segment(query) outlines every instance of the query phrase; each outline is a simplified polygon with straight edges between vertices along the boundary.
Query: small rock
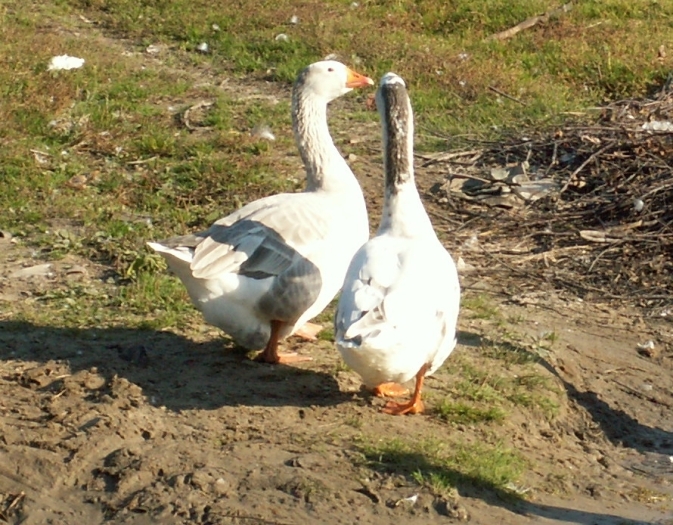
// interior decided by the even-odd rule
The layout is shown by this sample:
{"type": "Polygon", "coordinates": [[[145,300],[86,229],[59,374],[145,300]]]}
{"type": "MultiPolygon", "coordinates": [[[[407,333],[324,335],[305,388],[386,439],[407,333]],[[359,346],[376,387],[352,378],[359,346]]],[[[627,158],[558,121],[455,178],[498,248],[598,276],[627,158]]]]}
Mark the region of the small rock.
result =
{"type": "Polygon", "coordinates": [[[459,273],[468,273],[476,270],[476,266],[466,263],[462,257],[458,257],[458,259],[456,263],[456,267],[459,273]]]}
{"type": "Polygon", "coordinates": [[[297,15],[293,15],[290,20],[290,23],[295,25],[299,23],[299,19],[297,15]]]}
{"type": "Polygon", "coordinates": [[[603,491],[601,487],[597,485],[593,484],[592,484],[588,486],[587,485],[586,490],[589,495],[595,499],[601,499],[603,495],[603,491]]]}
{"type": "Polygon", "coordinates": [[[276,35],[275,40],[277,41],[288,42],[289,40],[289,39],[288,35],[284,33],[279,33],[281,34],[276,35]]]}
{"type": "Polygon", "coordinates": [[[209,51],[209,47],[208,43],[204,42],[201,42],[196,48],[198,52],[205,54],[207,54],[209,51]]]}
{"type": "Polygon", "coordinates": [[[437,512],[440,514],[459,521],[469,521],[469,515],[464,507],[455,500],[448,500],[441,497],[434,505],[437,512]]]}
{"type": "Polygon", "coordinates": [[[347,158],[349,162],[353,162],[357,160],[357,156],[354,154],[350,153],[347,158]]]}
{"type": "Polygon", "coordinates": [[[212,480],[212,476],[207,472],[200,470],[193,472],[190,481],[191,485],[198,489],[206,492],[211,485],[212,480]]]}
{"type": "Polygon", "coordinates": [[[11,233],[7,231],[4,231],[0,230],[0,245],[12,242],[13,237],[11,233]]]}
{"type": "Polygon", "coordinates": [[[186,477],[185,475],[181,474],[176,476],[175,476],[173,480],[173,485],[175,488],[179,488],[185,485],[186,477]]]}
{"type": "Polygon", "coordinates": [[[86,175],[78,174],[70,178],[67,184],[71,187],[75,189],[81,190],[85,188],[88,181],[88,177],[86,175]]]}
{"type": "Polygon", "coordinates": [[[221,30],[219,25],[215,23],[213,23],[211,27],[213,31],[218,32],[221,30]]]}
{"type": "Polygon", "coordinates": [[[656,357],[659,353],[655,346],[655,343],[651,340],[646,341],[648,342],[642,343],[637,345],[637,351],[640,355],[651,358],[656,357]]]}
{"type": "Polygon", "coordinates": [[[316,469],[324,464],[322,457],[318,455],[308,454],[300,456],[290,459],[285,463],[289,466],[307,469],[316,469]]]}
{"type": "Polygon", "coordinates": [[[224,478],[220,477],[214,482],[213,486],[213,490],[218,494],[222,495],[227,493],[230,489],[230,483],[227,482],[224,478]]]}
{"type": "Polygon", "coordinates": [[[52,271],[52,264],[48,263],[43,263],[45,264],[40,264],[14,271],[13,273],[9,275],[9,279],[18,279],[31,277],[36,276],[41,276],[48,277],[53,275],[52,271]]]}

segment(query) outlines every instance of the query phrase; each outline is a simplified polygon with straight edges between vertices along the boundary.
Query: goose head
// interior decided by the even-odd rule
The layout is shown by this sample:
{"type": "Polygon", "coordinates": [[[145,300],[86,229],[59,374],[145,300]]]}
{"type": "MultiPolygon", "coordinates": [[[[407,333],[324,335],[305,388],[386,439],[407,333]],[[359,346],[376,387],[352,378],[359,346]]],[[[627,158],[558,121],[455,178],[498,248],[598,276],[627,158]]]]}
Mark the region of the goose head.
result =
{"type": "Polygon", "coordinates": [[[326,104],[356,88],[368,86],[374,84],[373,80],[352,70],[340,62],[332,60],[327,60],[314,63],[306,67],[299,75],[296,84],[296,89],[310,94],[315,97],[323,100],[326,104]]]}

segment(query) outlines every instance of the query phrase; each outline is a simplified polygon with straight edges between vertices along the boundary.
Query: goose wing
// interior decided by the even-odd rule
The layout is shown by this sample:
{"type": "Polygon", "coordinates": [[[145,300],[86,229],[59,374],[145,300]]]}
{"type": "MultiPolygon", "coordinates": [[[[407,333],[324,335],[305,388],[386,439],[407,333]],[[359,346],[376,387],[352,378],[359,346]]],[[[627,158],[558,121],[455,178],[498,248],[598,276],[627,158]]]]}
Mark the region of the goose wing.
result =
{"type": "Polygon", "coordinates": [[[311,253],[312,244],[325,238],[329,232],[329,223],[323,215],[320,204],[305,193],[276,195],[257,201],[218,221],[202,234],[202,239],[195,248],[191,267],[194,277],[206,279],[213,278],[224,273],[236,273],[257,279],[278,276],[294,265],[306,266],[307,272],[310,265],[303,254],[311,253]]]}
{"type": "Polygon", "coordinates": [[[378,339],[377,346],[384,347],[406,339],[405,331],[416,332],[427,330],[437,333],[454,334],[459,301],[459,288],[455,266],[446,252],[442,250],[447,257],[438,257],[434,250],[424,250],[421,246],[415,245],[396,250],[389,243],[380,245],[370,242],[356,256],[347,276],[335,320],[335,332],[338,339],[358,345],[364,339],[378,339]]]}

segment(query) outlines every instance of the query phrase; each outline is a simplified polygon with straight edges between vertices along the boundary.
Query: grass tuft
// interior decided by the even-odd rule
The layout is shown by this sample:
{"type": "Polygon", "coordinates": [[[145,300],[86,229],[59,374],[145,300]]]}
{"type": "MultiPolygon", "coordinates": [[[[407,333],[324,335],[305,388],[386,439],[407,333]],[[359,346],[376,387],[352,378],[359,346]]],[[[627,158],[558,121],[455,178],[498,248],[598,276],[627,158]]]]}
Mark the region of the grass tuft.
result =
{"type": "Polygon", "coordinates": [[[465,424],[473,424],[482,423],[501,422],[506,418],[506,413],[501,408],[493,406],[489,407],[477,407],[464,402],[454,402],[444,399],[434,408],[434,413],[442,420],[450,423],[465,424]]]}
{"type": "Polygon", "coordinates": [[[499,493],[509,494],[506,485],[516,482],[525,470],[526,464],[519,454],[499,443],[492,445],[479,443],[441,442],[432,440],[406,441],[399,439],[392,439],[361,446],[361,452],[370,467],[387,472],[404,475],[422,485],[426,485],[439,492],[466,485],[493,490],[499,493]]]}

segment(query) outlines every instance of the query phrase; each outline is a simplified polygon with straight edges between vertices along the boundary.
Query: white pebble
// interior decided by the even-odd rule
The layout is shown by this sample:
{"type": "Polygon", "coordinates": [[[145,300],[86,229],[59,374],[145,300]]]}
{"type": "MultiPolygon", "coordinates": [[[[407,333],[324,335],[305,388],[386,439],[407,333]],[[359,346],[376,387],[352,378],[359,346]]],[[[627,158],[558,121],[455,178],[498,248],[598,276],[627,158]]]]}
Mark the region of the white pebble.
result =
{"type": "Polygon", "coordinates": [[[655,348],[655,344],[653,340],[649,340],[646,342],[637,344],[638,349],[645,350],[651,350],[655,348]]]}

